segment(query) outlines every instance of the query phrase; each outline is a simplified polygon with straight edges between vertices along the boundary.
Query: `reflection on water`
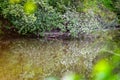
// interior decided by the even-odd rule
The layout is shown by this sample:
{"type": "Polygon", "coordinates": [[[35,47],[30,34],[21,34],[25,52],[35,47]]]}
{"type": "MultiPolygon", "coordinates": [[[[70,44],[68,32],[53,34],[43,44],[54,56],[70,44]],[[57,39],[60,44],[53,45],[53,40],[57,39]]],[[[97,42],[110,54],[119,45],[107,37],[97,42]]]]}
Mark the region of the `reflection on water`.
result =
{"type": "Polygon", "coordinates": [[[0,80],[43,80],[45,77],[53,75],[54,76],[61,77],[64,73],[68,71],[72,71],[77,73],[84,74],[86,78],[90,72],[93,66],[93,61],[97,55],[97,54],[103,46],[103,40],[88,41],[70,40],[66,41],[60,40],[55,40],[47,41],[40,39],[41,40],[31,39],[11,39],[13,40],[0,41],[0,80]]]}

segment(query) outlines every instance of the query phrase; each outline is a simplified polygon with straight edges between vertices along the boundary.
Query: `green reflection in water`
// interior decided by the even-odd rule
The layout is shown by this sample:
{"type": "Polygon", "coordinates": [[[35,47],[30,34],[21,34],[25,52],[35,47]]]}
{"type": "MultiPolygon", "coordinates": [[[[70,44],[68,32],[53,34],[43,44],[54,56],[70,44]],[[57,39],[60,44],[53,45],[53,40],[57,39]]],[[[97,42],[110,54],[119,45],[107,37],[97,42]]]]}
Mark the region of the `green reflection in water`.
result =
{"type": "MultiPolygon", "coordinates": [[[[18,39],[3,41],[0,42],[0,80],[43,80],[44,78],[52,75],[60,77],[64,75],[62,74],[68,71],[71,71],[84,75],[84,77],[88,78],[88,80],[89,80],[91,71],[93,67],[93,62],[98,54],[98,52],[102,49],[105,44],[104,45],[104,40],[103,38],[99,38],[99,40],[91,41],[85,41],[71,40],[67,41],[59,40],[53,40],[49,41],[30,39],[18,39]]],[[[110,38],[111,40],[111,37],[110,38]]]]}

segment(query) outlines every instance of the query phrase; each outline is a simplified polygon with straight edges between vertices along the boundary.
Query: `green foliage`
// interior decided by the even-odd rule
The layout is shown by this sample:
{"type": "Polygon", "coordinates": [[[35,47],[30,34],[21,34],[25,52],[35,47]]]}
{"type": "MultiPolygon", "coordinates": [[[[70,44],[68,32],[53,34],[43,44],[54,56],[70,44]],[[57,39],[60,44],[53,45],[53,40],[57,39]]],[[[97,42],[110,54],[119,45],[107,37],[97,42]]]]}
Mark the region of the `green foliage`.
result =
{"type": "MultiPolygon", "coordinates": [[[[48,0],[48,3],[52,6],[54,7],[52,8],[56,8],[57,11],[61,12],[65,12],[66,8],[66,5],[65,0],[48,0]]],[[[68,2],[71,0],[66,0],[68,2]]]]}
{"type": "Polygon", "coordinates": [[[56,9],[55,10],[59,12],[64,13],[68,10],[73,10],[73,9],[79,12],[81,12],[83,7],[83,3],[82,5],[83,1],[84,0],[48,0],[49,4],[52,6],[54,6],[52,7],[56,9]]]}
{"type": "Polygon", "coordinates": [[[120,0],[99,0],[99,2],[105,6],[105,7],[114,12],[117,14],[119,21],[120,23],[120,7],[119,3],[120,5],[120,0]]]}
{"type": "Polygon", "coordinates": [[[84,7],[83,11],[85,11],[85,12],[91,9],[95,11],[94,12],[98,11],[99,9],[97,3],[99,1],[95,0],[84,0],[83,4],[84,2],[84,7]]]}
{"type": "Polygon", "coordinates": [[[10,0],[8,1],[12,4],[20,3],[22,1],[20,0],[10,0]]]}
{"type": "Polygon", "coordinates": [[[113,4],[112,0],[100,0],[100,1],[105,7],[110,9],[113,10],[114,8],[113,9],[113,4]]]}
{"type": "Polygon", "coordinates": [[[4,16],[5,18],[9,18],[8,19],[14,26],[19,33],[25,35],[25,34],[29,34],[42,35],[44,31],[49,31],[54,28],[61,26],[62,20],[60,15],[57,11],[56,13],[55,10],[44,1],[40,0],[36,0],[35,2],[31,2],[23,1],[20,3],[12,4],[8,2],[5,0],[4,2],[3,0],[4,5],[1,4],[0,9],[1,7],[1,12],[4,16]],[[36,7],[38,8],[36,11],[36,7]],[[34,4],[36,3],[37,5],[34,4]],[[30,6],[32,7],[29,7],[30,6]]]}
{"type": "Polygon", "coordinates": [[[31,14],[35,12],[37,7],[35,3],[36,2],[32,2],[28,1],[29,2],[26,2],[24,6],[24,10],[27,14],[31,14]]]}
{"type": "MultiPolygon", "coordinates": [[[[103,73],[105,73],[100,76],[95,76],[100,74],[98,73],[92,72],[95,74],[94,77],[101,77],[99,78],[103,77],[106,79],[100,79],[103,80],[119,80],[120,76],[119,78],[120,74],[120,66],[119,68],[120,64],[120,41],[119,43],[120,39],[118,36],[120,35],[119,32],[119,31],[113,35],[111,36],[115,36],[113,38],[106,41],[104,46],[102,50],[99,54],[101,54],[101,52],[104,57],[103,56],[102,61],[100,58],[100,61],[96,63],[97,64],[93,67],[96,67],[92,70],[100,72],[99,71],[101,72],[103,69],[103,73]],[[110,71],[106,73],[105,74],[106,71],[110,71]],[[104,56],[109,55],[106,57],[104,56]],[[104,58],[104,62],[103,60],[104,58]],[[108,74],[109,72],[109,76],[108,74]]],[[[97,80],[96,78],[95,80],[97,80]]]]}
{"type": "Polygon", "coordinates": [[[7,0],[0,0],[0,16],[2,14],[2,10],[4,10],[7,6],[9,4],[7,0]]]}
{"type": "MultiPolygon", "coordinates": [[[[98,15],[97,15],[91,10],[87,13],[81,13],[74,11],[68,11],[63,15],[64,23],[66,27],[70,32],[70,34],[74,37],[78,37],[78,39],[81,35],[82,34],[89,34],[96,30],[101,30],[108,26],[110,26],[108,25],[112,22],[104,22],[106,21],[102,22],[103,18],[100,17],[102,16],[98,17],[98,15]]],[[[65,29],[61,27],[61,29],[65,30],[67,29],[65,29]]],[[[113,22],[112,24],[114,24],[113,22]]]]}
{"type": "Polygon", "coordinates": [[[114,26],[115,21],[113,20],[117,17],[116,16],[113,12],[110,12],[110,10],[105,11],[105,7],[107,7],[112,10],[118,14],[119,14],[119,1],[115,0],[114,4],[112,0],[23,0],[1,0],[0,3],[0,14],[1,14],[11,22],[14,26],[16,30],[17,31],[21,34],[26,35],[24,34],[29,34],[42,35],[45,31],[49,31],[56,28],[60,28],[62,32],[70,31],[71,35],[75,37],[78,37],[78,34],[85,33],[89,33],[93,31],[93,30],[97,28],[97,29],[106,26],[114,26]],[[109,14],[111,15],[106,15],[109,14]],[[99,21],[100,20],[102,21],[99,21]]]}

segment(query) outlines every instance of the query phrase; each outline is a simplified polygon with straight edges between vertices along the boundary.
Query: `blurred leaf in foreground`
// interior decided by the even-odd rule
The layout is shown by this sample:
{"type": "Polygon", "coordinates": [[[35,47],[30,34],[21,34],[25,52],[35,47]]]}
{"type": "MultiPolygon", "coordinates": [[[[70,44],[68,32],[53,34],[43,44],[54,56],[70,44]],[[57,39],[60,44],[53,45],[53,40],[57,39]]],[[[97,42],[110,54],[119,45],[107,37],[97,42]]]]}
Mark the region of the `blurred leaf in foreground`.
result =
{"type": "Polygon", "coordinates": [[[111,75],[111,73],[112,69],[110,64],[105,60],[100,60],[100,62],[99,60],[95,66],[94,66],[93,70],[94,80],[109,80],[109,78],[111,75]]]}
{"type": "Polygon", "coordinates": [[[72,72],[68,73],[67,73],[63,76],[62,80],[83,80],[83,78],[81,77],[82,76],[75,73],[70,73],[72,72]]]}
{"type": "Polygon", "coordinates": [[[57,79],[59,78],[52,76],[48,76],[50,77],[45,78],[45,80],[59,80],[61,79],[57,79]]]}
{"type": "Polygon", "coordinates": [[[36,11],[37,7],[38,6],[34,3],[36,2],[26,2],[24,6],[24,9],[25,13],[30,14],[34,13],[36,11]]]}

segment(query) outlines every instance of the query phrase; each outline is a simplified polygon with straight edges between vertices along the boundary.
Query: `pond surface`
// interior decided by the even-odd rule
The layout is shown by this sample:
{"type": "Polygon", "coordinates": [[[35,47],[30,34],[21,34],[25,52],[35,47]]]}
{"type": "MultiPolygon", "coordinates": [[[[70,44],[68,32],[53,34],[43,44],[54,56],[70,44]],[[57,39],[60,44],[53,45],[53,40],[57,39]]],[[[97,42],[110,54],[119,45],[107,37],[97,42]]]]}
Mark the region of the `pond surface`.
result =
{"type": "Polygon", "coordinates": [[[101,38],[90,41],[72,40],[55,40],[47,41],[43,39],[29,39],[19,38],[17,39],[13,39],[1,40],[0,43],[0,80],[44,80],[45,77],[50,76],[56,76],[61,77],[65,72],[69,71],[76,72],[76,73],[83,74],[84,76],[89,78],[88,74],[91,72],[93,65],[93,63],[98,53],[104,45],[104,38],[101,38]]]}

